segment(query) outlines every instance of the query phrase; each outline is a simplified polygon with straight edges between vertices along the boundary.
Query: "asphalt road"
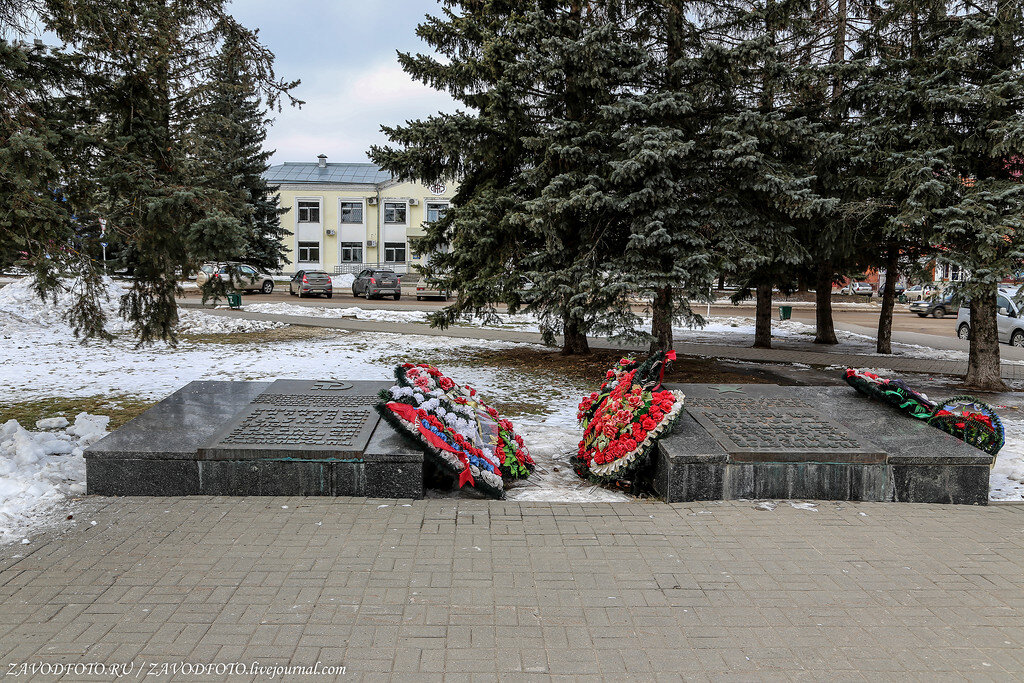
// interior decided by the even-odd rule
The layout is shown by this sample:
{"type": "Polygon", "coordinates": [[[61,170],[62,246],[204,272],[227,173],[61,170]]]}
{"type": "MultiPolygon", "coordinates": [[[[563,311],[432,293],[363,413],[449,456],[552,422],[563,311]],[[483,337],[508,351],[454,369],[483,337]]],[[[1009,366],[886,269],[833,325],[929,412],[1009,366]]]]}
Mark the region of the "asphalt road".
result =
{"type": "MultiPolygon", "coordinates": [[[[404,287],[401,300],[385,299],[368,300],[355,297],[348,291],[338,291],[332,299],[316,297],[301,299],[288,295],[285,283],[285,288],[270,295],[244,294],[244,301],[248,303],[261,302],[344,308],[354,306],[366,309],[401,310],[405,311],[416,310],[432,311],[442,308],[447,304],[442,299],[427,299],[417,302],[413,287],[404,287]]],[[[919,333],[955,337],[956,315],[950,315],[943,319],[923,318],[907,310],[907,304],[897,304],[894,312],[893,327],[894,331],[919,333]]],[[[843,308],[841,303],[834,311],[834,319],[837,325],[843,324],[872,329],[877,329],[879,312],[877,308],[843,308]]],[[[754,307],[752,301],[739,305],[713,305],[710,312],[714,316],[733,316],[754,317],[754,307]]],[[[815,312],[813,306],[793,307],[792,318],[813,325],[815,312]]],[[[199,298],[197,293],[187,291],[185,301],[194,301],[199,298]]],[[[704,313],[707,308],[697,307],[698,312],[704,313]]],[[[778,317],[776,304],[773,314],[778,317]]]]}

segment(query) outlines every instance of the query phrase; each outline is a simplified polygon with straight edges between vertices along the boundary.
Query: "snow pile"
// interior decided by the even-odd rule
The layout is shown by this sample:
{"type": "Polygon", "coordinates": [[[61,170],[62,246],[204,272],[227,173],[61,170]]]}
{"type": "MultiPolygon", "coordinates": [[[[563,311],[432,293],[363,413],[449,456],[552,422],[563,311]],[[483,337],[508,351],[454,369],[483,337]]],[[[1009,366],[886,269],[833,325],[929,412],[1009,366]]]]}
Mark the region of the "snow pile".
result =
{"type": "Polygon", "coordinates": [[[426,323],[428,313],[421,311],[402,311],[382,309],[364,309],[357,307],[340,308],[305,306],[282,303],[256,303],[246,305],[246,311],[259,313],[320,318],[349,318],[385,322],[408,323],[426,323]]]}
{"type": "Polygon", "coordinates": [[[345,274],[335,275],[331,276],[332,284],[334,289],[346,288],[350,289],[355,279],[355,274],[347,273],[345,274]]]}
{"type": "Polygon", "coordinates": [[[72,425],[63,417],[38,420],[35,432],[24,429],[16,420],[10,420],[0,427],[0,544],[7,543],[23,538],[26,529],[45,522],[48,514],[68,496],[85,493],[85,462],[83,456],[84,449],[107,434],[108,417],[79,413],[72,425]]]}
{"type": "Polygon", "coordinates": [[[1003,417],[1002,421],[1005,429],[1005,442],[996,457],[995,463],[990,476],[990,500],[1009,501],[1019,501],[1024,500],[1024,420],[1016,420],[1003,417]]]}
{"type": "Polygon", "coordinates": [[[262,321],[212,315],[196,310],[178,308],[179,321],[176,331],[181,334],[227,334],[257,332],[285,327],[286,323],[271,321],[262,321]]]}
{"type": "MultiPolygon", "coordinates": [[[[34,288],[34,277],[24,277],[0,289],[0,323],[8,332],[13,327],[32,325],[71,332],[66,320],[67,313],[78,300],[82,290],[82,281],[72,278],[62,279],[56,291],[56,302],[52,297],[44,300],[40,298],[34,288]]],[[[109,332],[121,332],[130,328],[129,324],[118,316],[121,297],[128,292],[121,284],[105,276],[102,281],[104,291],[100,298],[100,304],[107,317],[106,327],[109,332]]]]}

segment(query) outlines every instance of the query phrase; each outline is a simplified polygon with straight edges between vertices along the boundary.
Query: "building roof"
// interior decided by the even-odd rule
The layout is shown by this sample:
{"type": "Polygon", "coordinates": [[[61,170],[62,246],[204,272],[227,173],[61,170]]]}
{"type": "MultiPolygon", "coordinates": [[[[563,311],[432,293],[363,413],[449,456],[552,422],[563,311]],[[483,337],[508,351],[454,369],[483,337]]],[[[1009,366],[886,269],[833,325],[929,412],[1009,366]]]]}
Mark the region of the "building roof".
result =
{"type": "Polygon", "coordinates": [[[315,162],[285,162],[271,167],[263,174],[270,184],[293,183],[325,183],[370,184],[374,185],[391,180],[392,175],[372,163],[328,163],[322,168],[315,162]]]}

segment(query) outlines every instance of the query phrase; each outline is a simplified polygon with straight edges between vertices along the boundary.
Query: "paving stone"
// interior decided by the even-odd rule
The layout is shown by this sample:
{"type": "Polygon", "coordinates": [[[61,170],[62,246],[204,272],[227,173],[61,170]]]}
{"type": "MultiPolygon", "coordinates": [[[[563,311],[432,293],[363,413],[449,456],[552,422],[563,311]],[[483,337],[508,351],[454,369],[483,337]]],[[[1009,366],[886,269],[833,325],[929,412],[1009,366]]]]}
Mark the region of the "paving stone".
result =
{"type": "Polygon", "coordinates": [[[76,518],[103,520],[104,529],[82,525],[36,537],[26,557],[20,546],[0,547],[0,664],[35,661],[245,661],[348,666],[347,680],[443,676],[448,680],[536,680],[541,678],[638,680],[711,679],[1018,679],[1024,671],[1024,506],[965,507],[886,503],[819,504],[816,513],[783,505],[769,513],[742,501],[653,505],[645,502],[589,505],[429,500],[396,510],[389,499],[197,498],[89,498],[77,505],[76,518]]]}

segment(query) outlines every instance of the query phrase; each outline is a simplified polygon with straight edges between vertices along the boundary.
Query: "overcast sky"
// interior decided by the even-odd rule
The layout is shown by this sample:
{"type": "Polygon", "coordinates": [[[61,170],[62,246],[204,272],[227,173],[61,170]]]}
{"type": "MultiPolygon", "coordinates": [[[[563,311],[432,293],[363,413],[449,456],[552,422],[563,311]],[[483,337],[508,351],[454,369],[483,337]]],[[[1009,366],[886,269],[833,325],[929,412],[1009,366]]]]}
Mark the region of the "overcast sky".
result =
{"type": "Polygon", "coordinates": [[[230,11],[244,26],[259,28],[262,41],[276,54],[276,74],[285,80],[302,79],[294,94],[306,103],[300,108],[288,107],[274,114],[275,122],[268,132],[267,147],[276,151],[270,163],[289,161],[314,161],[318,153],[326,154],[331,162],[365,162],[370,144],[387,142],[379,130],[381,124],[395,124],[441,111],[454,111],[455,103],[446,95],[412,80],[398,65],[396,51],[426,52],[430,49],[415,34],[415,28],[427,14],[440,14],[437,0],[234,0],[230,11]]]}

